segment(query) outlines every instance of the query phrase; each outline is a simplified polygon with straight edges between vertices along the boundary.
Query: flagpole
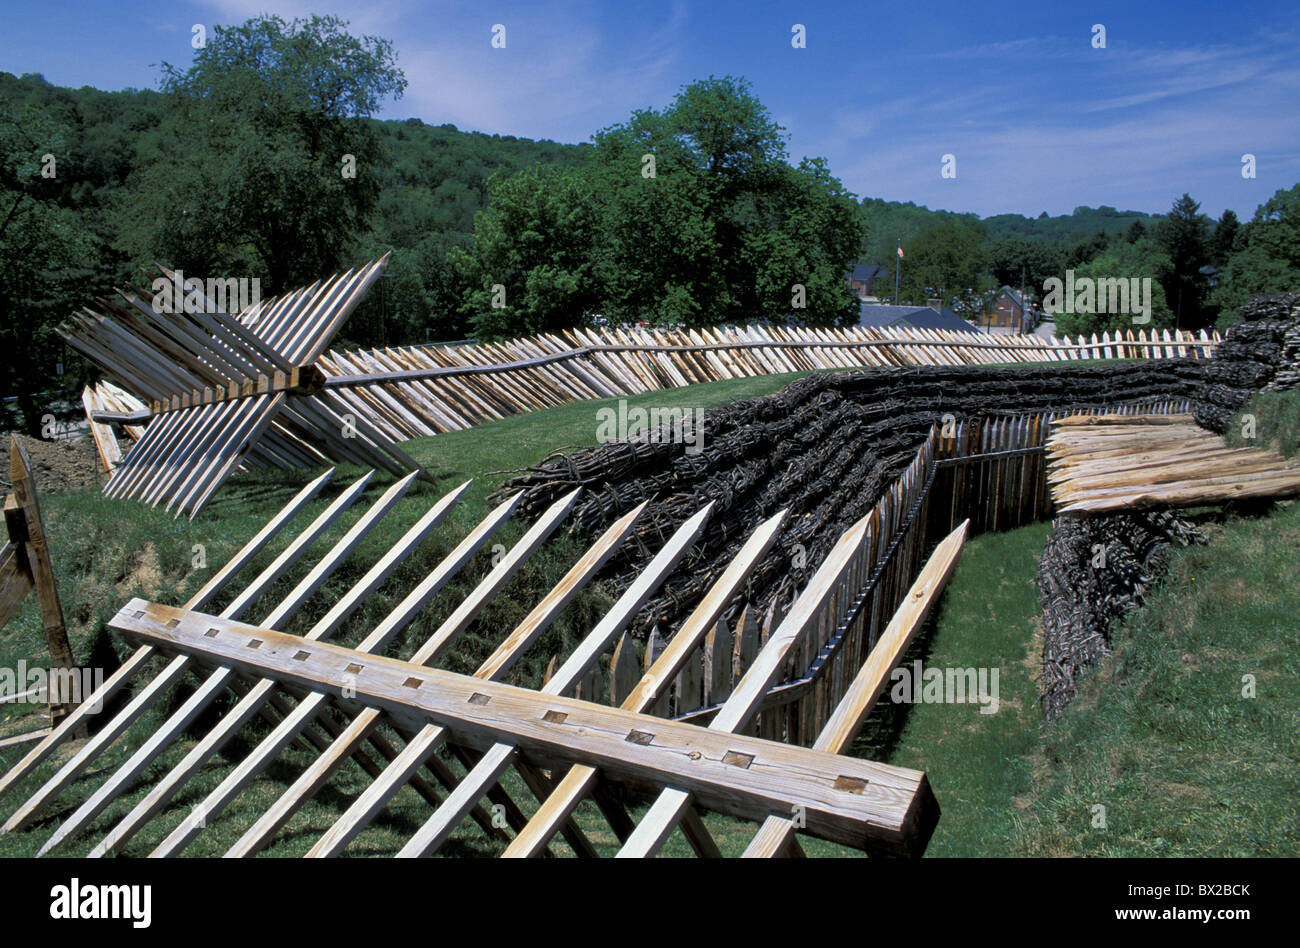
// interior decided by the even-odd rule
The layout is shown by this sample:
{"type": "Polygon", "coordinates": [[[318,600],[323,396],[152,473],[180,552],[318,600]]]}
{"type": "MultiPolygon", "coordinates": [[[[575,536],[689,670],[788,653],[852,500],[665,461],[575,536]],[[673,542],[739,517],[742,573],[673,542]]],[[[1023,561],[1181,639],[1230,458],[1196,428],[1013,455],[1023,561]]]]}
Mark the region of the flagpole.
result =
{"type": "Polygon", "coordinates": [[[898,252],[896,256],[895,293],[894,300],[894,305],[898,305],[899,281],[900,262],[902,257],[901,252],[901,238],[899,238],[897,246],[898,252]]]}

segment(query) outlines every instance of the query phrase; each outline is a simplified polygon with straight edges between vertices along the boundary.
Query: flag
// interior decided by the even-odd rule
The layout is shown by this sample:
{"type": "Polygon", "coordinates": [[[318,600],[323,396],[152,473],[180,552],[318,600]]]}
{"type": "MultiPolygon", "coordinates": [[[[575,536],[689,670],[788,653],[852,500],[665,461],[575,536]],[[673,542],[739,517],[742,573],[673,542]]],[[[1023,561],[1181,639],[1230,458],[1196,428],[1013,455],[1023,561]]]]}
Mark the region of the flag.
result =
{"type": "Polygon", "coordinates": [[[897,249],[898,258],[903,259],[904,257],[904,253],[900,244],[897,249]]]}

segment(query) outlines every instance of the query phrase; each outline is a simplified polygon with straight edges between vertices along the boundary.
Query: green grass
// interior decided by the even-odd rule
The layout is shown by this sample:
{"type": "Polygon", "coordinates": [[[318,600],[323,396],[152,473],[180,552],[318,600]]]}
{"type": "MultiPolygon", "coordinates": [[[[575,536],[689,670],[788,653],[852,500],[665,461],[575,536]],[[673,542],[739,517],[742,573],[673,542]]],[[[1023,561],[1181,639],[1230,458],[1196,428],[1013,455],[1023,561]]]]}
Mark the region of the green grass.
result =
{"type": "Polygon", "coordinates": [[[1265,447],[1277,451],[1286,457],[1294,456],[1300,443],[1300,389],[1282,392],[1267,391],[1256,393],[1228,427],[1225,438],[1233,446],[1265,447]],[[1249,437],[1252,425],[1254,429],[1253,437],[1249,437]]]}
{"type": "Polygon", "coordinates": [[[1205,856],[1295,856],[1300,853],[1300,797],[1295,793],[1300,766],[1300,643],[1295,618],[1300,612],[1300,577],[1295,570],[1295,551],[1300,545],[1300,505],[1293,503],[1259,519],[1231,519],[1211,528],[1211,544],[1177,551],[1167,578],[1115,636],[1115,651],[1088,680],[1062,720],[1046,732],[1036,764],[1042,770],[1016,839],[1016,852],[1026,855],[1205,856]],[[1093,826],[1097,805],[1105,807],[1106,827],[1093,826]],[[1253,678],[1254,697],[1245,693],[1253,678]]]}
{"type": "Polygon", "coordinates": [[[1174,549],[1169,572],[1138,611],[1111,634],[1115,652],[1085,678],[1080,693],[1059,721],[1045,728],[1036,701],[1041,650],[1034,573],[1048,524],[974,537],[969,541],[928,634],[904,661],[922,658],[927,667],[999,666],[1001,706],[997,714],[980,715],[976,706],[946,704],[884,705],[865,728],[854,752],[926,771],[943,811],[928,856],[1251,856],[1300,854],[1300,802],[1295,791],[1300,762],[1300,639],[1294,617],[1300,613],[1300,579],[1295,570],[1295,551],[1300,545],[1300,504],[1292,503],[1259,518],[1230,517],[1208,526],[1209,546],[1174,549]],[[1255,677],[1256,697],[1241,696],[1246,674],[1255,677]],[[1105,807],[1105,827],[1094,826],[1099,806],[1105,807]]]}
{"type": "Polygon", "coordinates": [[[855,754],[925,771],[943,811],[927,856],[1007,856],[1017,819],[1016,801],[1029,790],[1041,712],[1036,702],[1041,643],[1035,633],[1038,608],[1034,572],[1049,529],[1048,523],[1037,523],[1016,530],[977,536],[968,541],[937,611],[903,660],[904,668],[919,659],[925,668],[998,668],[998,712],[984,715],[976,703],[931,703],[895,704],[886,692],[855,744],[855,754]]]}

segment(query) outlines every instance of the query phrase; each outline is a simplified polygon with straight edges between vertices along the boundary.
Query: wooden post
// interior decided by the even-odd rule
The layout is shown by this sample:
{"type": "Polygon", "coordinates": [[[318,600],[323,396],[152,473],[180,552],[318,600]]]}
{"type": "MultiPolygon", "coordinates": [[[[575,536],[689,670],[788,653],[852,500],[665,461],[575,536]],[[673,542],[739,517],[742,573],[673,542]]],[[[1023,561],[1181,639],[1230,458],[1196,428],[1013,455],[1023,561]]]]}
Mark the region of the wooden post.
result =
{"type": "MultiPolygon", "coordinates": [[[[25,556],[27,569],[39,600],[43,627],[51,663],[51,673],[56,667],[71,670],[76,668],[59,600],[29,457],[17,436],[11,437],[10,468],[14,499],[22,517],[7,516],[11,538],[21,557],[25,556]],[[20,519],[23,536],[13,536],[20,519]]],[[[77,675],[50,675],[51,688],[48,696],[52,727],[57,725],[79,704],[81,697],[77,675]],[[71,684],[71,694],[55,694],[62,682],[71,684]]]]}

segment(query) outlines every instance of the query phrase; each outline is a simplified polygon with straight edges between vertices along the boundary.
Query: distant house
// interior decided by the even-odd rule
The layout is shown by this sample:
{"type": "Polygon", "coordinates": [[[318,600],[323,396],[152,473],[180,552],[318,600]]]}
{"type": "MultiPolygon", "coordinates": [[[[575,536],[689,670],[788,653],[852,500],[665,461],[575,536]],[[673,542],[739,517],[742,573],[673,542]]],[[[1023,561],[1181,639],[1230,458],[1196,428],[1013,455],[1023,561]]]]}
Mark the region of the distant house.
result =
{"type": "Polygon", "coordinates": [[[874,298],[873,286],[876,280],[883,276],[887,277],[888,273],[884,268],[875,264],[856,264],[846,275],[846,279],[854,293],[861,299],[874,298]]]}
{"type": "Polygon", "coordinates": [[[1005,285],[1000,288],[999,296],[995,299],[990,317],[989,326],[1020,331],[1032,330],[1035,317],[1034,309],[1023,300],[1019,292],[1005,285]]]}
{"type": "Polygon", "coordinates": [[[981,330],[938,303],[925,307],[863,303],[860,306],[860,326],[876,328],[903,327],[932,330],[948,330],[978,334],[981,330]]]}

